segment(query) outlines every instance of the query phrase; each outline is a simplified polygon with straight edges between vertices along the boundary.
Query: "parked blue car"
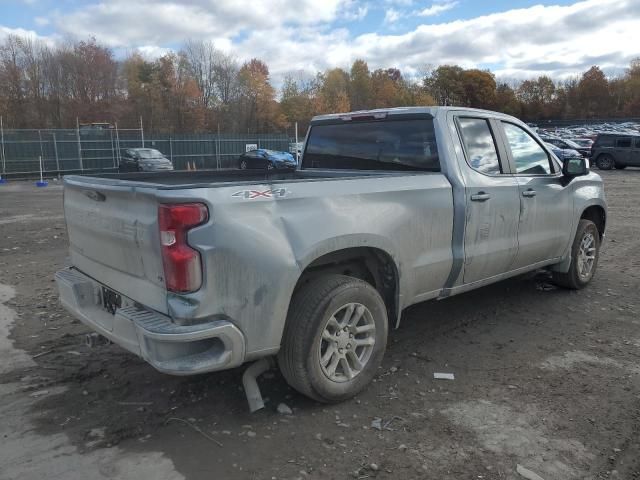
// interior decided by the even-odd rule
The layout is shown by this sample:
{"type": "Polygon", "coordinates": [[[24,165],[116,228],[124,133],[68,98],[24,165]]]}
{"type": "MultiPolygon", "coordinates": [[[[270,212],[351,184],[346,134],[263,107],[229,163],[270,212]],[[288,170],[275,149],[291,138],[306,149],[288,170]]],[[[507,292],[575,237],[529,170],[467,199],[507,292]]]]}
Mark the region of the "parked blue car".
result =
{"type": "Polygon", "coordinates": [[[551,143],[545,142],[545,145],[557,156],[560,161],[564,162],[564,160],[568,158],[572,158],[576,157],[580,158],[583,156],[578,151],[571,149],[566,149],[560,148],[551,143]]]}
{"type": "Polygon", "coordinates": [[[238,165],[240,169],[265,169],[270,170],[274,169],[281,170],[288,170],[297,168],[297,163],[293,155],[287,152],[276,151],[265,149],[256,149],[245,153],[240,156],[238,165]]]}

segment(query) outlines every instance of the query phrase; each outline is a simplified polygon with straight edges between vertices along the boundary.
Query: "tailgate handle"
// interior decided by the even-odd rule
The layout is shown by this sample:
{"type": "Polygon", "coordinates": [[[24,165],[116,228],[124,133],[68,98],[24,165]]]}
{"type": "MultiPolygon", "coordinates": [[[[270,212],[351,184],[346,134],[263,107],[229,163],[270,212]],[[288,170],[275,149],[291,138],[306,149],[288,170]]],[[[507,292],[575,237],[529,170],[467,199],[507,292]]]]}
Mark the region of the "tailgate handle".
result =
{"type": "Polygon", "coordinates": [[[484,192],[479,192],[479,193],[471,195],[471,197],[470,197],[472,201],[483,202],[488,200],[492,197],[490,195],[484,192]]]}

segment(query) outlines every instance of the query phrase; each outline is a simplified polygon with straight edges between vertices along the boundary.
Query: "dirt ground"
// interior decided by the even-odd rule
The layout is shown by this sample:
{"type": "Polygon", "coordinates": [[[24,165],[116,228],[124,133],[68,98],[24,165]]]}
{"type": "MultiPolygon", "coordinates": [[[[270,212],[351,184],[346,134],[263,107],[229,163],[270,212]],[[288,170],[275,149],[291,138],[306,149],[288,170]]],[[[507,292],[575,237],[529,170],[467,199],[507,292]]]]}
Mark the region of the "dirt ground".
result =
{"type": "Polygon", "coordinates": [[[65,313],[58,303],[53,274],[67,262],[67,241],[61,204],[62,188],[52,182],[47,188],[16,182],[0,187],[0,479],[344,479],[519,479],[518,464],[546,479],[640,479],[640,183],[640,170],[629,169],[603,173],[610,207],[607,237],[595,280],[585,291],[573,292],[550,287],[544,274],[528,275],[439,302],[424,303],[406,311],[400,329],[393,331],[383,366],[371,387],[354,399],[334,406],[318,405],[290,389],[276,370],[260,379],[268,408],[250,415],[240,383],[241,369],[189,378],[165,376],[113,344],[90,349],[83,344],[88,329],[65,313]],[[434,380],[433,372],[455,373],[455,380],[434,380]],[[294,415],[277,413],[280,402],[290,406],[294,415]]]}

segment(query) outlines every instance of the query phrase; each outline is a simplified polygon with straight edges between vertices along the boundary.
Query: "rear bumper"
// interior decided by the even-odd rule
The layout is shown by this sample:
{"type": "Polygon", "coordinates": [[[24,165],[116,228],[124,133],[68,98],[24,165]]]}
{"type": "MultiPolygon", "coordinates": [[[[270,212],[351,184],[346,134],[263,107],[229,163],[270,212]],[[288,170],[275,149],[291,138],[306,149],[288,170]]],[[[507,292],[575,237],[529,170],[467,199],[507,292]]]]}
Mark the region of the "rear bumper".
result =
{"type": "Polygon", "coordinates": [[[243,363],[245,355],[245,340],[241,331],[233,324],[223,319],[201,324],[185,326],[177,325],[168,317],[154,311],[148,310],[123,297],[122,308],[117,308],[115,314],[111,314],[102,307],[102,285],[89,277],[74,269],[65,269],[56,273],[55,278],[58,286],[61,304],[73,315],[89,327],[118,345],[141,357],[159,371],[175,375],[189,375],[231,368],[238,366],[243,363]]]}

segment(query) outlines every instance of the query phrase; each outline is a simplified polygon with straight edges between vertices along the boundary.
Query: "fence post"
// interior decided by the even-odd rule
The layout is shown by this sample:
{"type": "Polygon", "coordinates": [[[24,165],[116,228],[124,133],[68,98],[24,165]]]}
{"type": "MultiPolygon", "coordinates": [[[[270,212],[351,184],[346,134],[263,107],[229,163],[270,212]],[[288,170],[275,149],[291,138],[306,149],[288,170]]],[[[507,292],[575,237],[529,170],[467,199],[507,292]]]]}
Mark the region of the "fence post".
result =
{"type": "Polygon", "coordinates": [[[116,150],[117,166],[119,169],[120,161],[120,149],[119,134],[117,122],[115,122],[116,138],[116,150]]]}
{"type": "Polygon", "coordinates": [[[220,139],[220,126],[218,122],[217,127],[216,147],[217,159],[217,170],[219,170],[221,165],[221,161],[220,146],[221,148],[220,139]]]}
{"type": "Polygon", "coordinates": [[[82,156],[82,152],[80,136],[79,127],[79,121],[77,116],[76,119],[76,130],[77,144],[79,159],[80,170],[82,171],[84,170],[82,156]]]}
{"type": "Polygon", "coordinates": [[[298,143],[298,122],[295,122],[295,144],[296,160],[297,164],[299,162],[298,143]]]}
{"type": "Polygon", "coordinates": [[[110,140],[112,152],[112,158],[113,168],[116,168],[116,155],[114,142],[113,133],[113,129],[109,128],[110,134],[110,140]]]}
{"type": "Polygon", "coordinates": [[[0,153],[2,164],[2,175],[0,175],[0,184],[5,176],[6,178],[6,163],[5,154],[4,137],[3,118],[4,117],[0,116],[0,153]]]}
{"type": "Polygon", "coordinates": [[[173,165],[172,143],[172,136],[170,133],[169,138],[170,156],[170,160],[173,165]]]}
{"type": "Polygon", "coordinates": [[[52,134],[53,139],[54,151],[57,173],[58,178],[60,178],[60,171],[59,158],[58,154],[56,136],[54,131],[52,134]]]}
{"type": "MultiPolygon", "coordinates": [[[[39,139],[39,143],[41,158],[42,159],[44,157],[41,130],[38,130],[39,139]]],[[[41,171],[43,165],[41,160],[41,171]]]]}
{"type": "Polygon", "coordinates": [[[140,124],[141,138],[142,148],[146,147],[145,146],[144,134],[143,125],[142,116],[140,116],[140,124]]]}

